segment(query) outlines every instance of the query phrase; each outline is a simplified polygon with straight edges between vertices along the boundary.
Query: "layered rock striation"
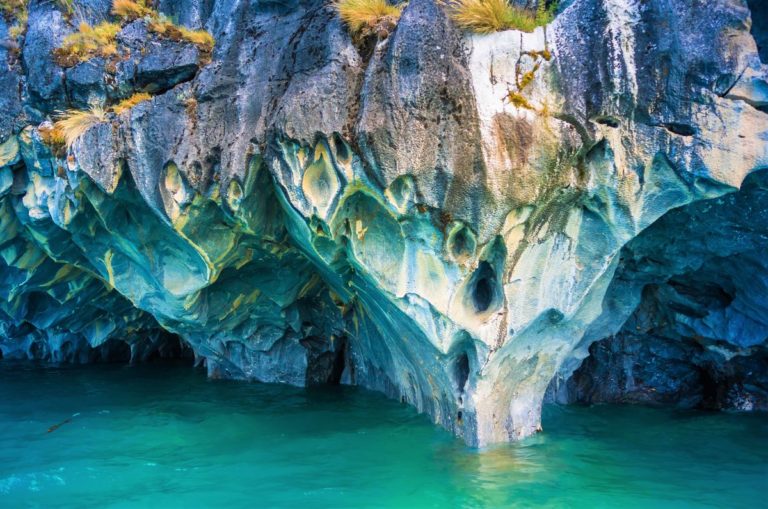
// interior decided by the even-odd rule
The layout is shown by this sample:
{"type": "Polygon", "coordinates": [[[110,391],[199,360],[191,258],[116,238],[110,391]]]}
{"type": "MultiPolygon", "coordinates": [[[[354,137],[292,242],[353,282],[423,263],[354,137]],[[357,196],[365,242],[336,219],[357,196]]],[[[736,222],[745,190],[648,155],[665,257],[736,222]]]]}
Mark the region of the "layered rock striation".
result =
{"type": "MultiPolygon", "coordinates": [[[[658,337],[673,348],[696,348],[704,363],[740,373],[739,385],[764,384],[766,331],[763,248],[766,179],[758,170],[768,166],[768,73],[755,43],[765,39],[745,0],[691,1],[579,0],[564,4],[554,22],[531,33],[507,31],[481,37],[460,32],[436,0],[411,0],[393,32],[360,42],[352,39],[327,1],[159,1],[158,9],[192,28],[206,28],[217,41],[209,58],[188,42],[164,40],[147,31],[146,19],[125,24],[118,35],[119,60],[94,58],[64,69],[51,53],[76,24],[52,2],[32,0],[26,34],[0,48],[0,211],[0,289],[0,348],[4,356],[89,361],[128,348],[133,359],[177,349],[176,336],[207,366],[209,375],[295,384],[350,383],[381,391],[414,406],[474,446],[524,437],[540,428],[540,408],[547,388],[559,399],[600,401],[624,398],[627,385],[586,383],[619,373],[619,355],[646,363],[658,337]],[[88,129],[67,151],[45,145],[43,130],[61,109],[109,105],[136,92],[150,92],[153,97],[88,129]],[[577,370],[592,344],[595,355],[577,370]]],[[[94,24],[110,15],[106,1],[82,0],[76,14],[94,24]]],[[[0,19],[0,39],[8,35],[9,22],[0,19]]]]}

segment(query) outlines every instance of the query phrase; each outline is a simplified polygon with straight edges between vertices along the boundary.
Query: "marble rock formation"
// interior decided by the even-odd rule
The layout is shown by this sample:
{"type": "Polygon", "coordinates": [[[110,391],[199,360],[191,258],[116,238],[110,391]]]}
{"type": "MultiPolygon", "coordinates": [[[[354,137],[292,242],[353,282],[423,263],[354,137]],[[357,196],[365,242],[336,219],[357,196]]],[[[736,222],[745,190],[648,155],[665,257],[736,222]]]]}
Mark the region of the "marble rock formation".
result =
{"type": "MultiPolygon", "coordinates": [[[[768,166],[768,80],[765,10],[741,0],[576,0],[562,3],[555,21],[528,34],[512,30],[481,36],[458,31],[437,0],[410,0],[393,32],[362,43],[352,39],[327,0],[160,0],[158,9],[189,28],[206,28],[217,41],[209,58],[185,41],[169,41],[147,31],[146,19],[124,25],[117,37],[121,57],[117,63],[98,57],[64,69],[51,54],[82,16],[93,24],[109,17],[109,1],[78,0],[74,18],[53,1],[31,0],[25,34],[0,47],[0,265],[0,346],[3,356],[85,361],[127,352],[133,360],[189,347],[212,376],[295,384],[346,383],[378,390],[410,404],[474,446],[526,437],[538,430],[544,393],[568,401],[644,400],[651,389],[674,402],[699,397],[726,407],[765,407],[768,268],[764,259],[767,179],[758,170],[768,166]],[[44,132],[59,110],[110,105],[141,90],[154,96],[89,128],[68,150],[45,145],[44,132]],[[690,376],[692,386],[727,378],[737,388],[713,399],[711,391],[680,389],[663,380],[703,370],[710,378],[690,376]],[[632,362],[649,376],[616,382],[632,362]]],[[[8,39],[10,20],[0,18],[0,39],[8,39]]]]}

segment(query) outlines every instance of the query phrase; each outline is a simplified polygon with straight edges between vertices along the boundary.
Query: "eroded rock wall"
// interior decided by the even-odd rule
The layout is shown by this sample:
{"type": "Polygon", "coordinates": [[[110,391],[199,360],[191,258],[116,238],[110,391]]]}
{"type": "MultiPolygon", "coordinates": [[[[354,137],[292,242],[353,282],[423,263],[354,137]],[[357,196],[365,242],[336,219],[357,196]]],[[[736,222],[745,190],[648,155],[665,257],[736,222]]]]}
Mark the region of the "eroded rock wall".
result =
{"type": "MultiPolygon", "coordinates": [[[[0,47],[5,88],[0,116],[3,241],[3,354],[37,356],[18,330],[34,329],[44,345],[53,331],[72,334],[71,349],[93,348],[115,338],[133,344],[161,330],[181,336],[213,375],[290,383],[350,383],[376,389],[413,405],[472,444],[481,445],[527,436],[540,428],[540,406],[550,380],[576,367],[591,343],[619,329],[639,304],[639,293],[612,294],[621,249],[674,208],[736,192],[749,173],[768,164],[765,70],[750,30],[750,10],[743,0],[701,3],[618,0],[575,0],[549,25],[529,34],[512,31],[477,37],[459,32],[435,0],[411,0],[392,34],[357,46],[327,2],[190,1],[160,3],[160,8],[192,27],[206,27],[217,40],[209,63],[190,45],[158,39],[138,20],[121,28],[119,64],[89,60],[64,71],[49,54],[75,26],[52,3],[31,1],[29,25],[19,48],[0,47]],[[111,104],[135,91],[150,91],[154,97],[91,128],[64,154],[42,144],[40,129],[56,109],[111,104]],[[84,301],[97,304],[91,314],[81,312],[84,301]]],[[[95,21],[107,15],[101,3],[83,2],[83,15],[95,21]]]]}
{"type": "Polygon", "coordinates": [[[589,355],[571,376],[569,371],[586,351],[576,348],[573,359],[563,365],[564,372],[552,382],[550,393],[557,401],[591,403],[614,402],[635,402],[733,410],[768,409],[768,364],[766,306],[768,291],[766,280],[766,212],[768,208],[768,174],[763,169],[748,176],[740,190],[716,199],[697,202],[669,212],[625,246],[621,253],[620,263],[605,299],[604,313],[612,314],[618,305],[635,309],[617,333],[589,345],[589,355]]]}

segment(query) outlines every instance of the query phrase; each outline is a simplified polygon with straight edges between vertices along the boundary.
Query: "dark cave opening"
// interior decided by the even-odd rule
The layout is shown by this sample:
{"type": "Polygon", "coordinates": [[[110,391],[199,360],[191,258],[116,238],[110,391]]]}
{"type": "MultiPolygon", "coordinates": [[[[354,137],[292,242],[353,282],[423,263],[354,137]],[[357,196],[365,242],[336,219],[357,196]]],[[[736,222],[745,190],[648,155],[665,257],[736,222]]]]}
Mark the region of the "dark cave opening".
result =
{"type": "Polygon", "coordinates": [[[162,331],[160,340],[153,344],[148,349],[148,354],[140,359],[134,359],[134,361],[138,360],[141,362],[150,362],[158,360],[186,360],[193,364],[194,358],[194,351],[184,341],[180,336],[162,331]]]}
{"type": "Polygon", "coordinates": [[[666,123],[661,126],[674,134],[682,136],[690,137],[695,135],[697,131],[693,126],[687,124],[677,123],[666,123]]]}
{"type": "Polygon", "coordinates": [[[470,365],[469,367],[469,357],[465,351],[458,356],[454,362],[454,375],[458,392],[464,393],[469,376],[470,365]]]}
{"type": "Polygon", "coordinates": [[[491,303],[493,290],[492,289],[492,284],[489,278],[484,277],[477,281],[473,294],[473,301],[476,312],[482,312],[488,309],[491,303]]]}
{"type": "Polygon", "coordinates": [[[122,363],[129,363],[131,360],[131,349],[127,342],[118,339],[108,339],[105,343],[94,349],[96,355],[95,362],[122,363]]]}
{"type": "Polygon", "coordinates": [[[469,295],[470,304],[475,313],[483,313],[496,308],[499,304],[501,291],[498,287],[497,277],[491,265],[486,261],[482,261],[471,278],[469,286],[470,290],[469,295]]]}
{"type": "Polygon", "coordinates": [[[340,385],[344,371],[347,365],[347,339],[344,335],[331,342],[315,336],[310,336],[299,341],[307,352],[306,386],[327,385],[340,385]]]}
{"type": "Polygon", "coordinates": [[[705,410],[768,410],[768,352],[765,348],[724,360],[718,353],[711,351],[690,338],[666,338],[647,334],[636,335],[621,334],[591,344],[588,356],[565,384],[569,403],[590,404],[608,403],[662,405],[705,410]]]}
{"type": "Polygon", "coordinates": [[[346,367],[346,358],[347,354],[346,349],[346,339],[342,338],[344,342],[343,346],[337,348],[337,349],[334,353],[333,361],[329,375],[326,383],[333,385],[340,385],[343,373],[346,367]]]}
{"type": "Polygon", "coordinates": [[[635,309],[617,332],[590,345],[589,354],[564,383],[552,383],[549,393],[556,401],[578,403],[644,403],[713,410],[768,410],[768,270],[768,261],[763,254],[768,251],[768,170],[762,169],[748,176],[740,190],[721,197],[694,203],[668,212],[623,248],[619,266],[604,301],[605,310],[621,309],[631,293],[641,291],[635,309]]]}
{"type": "Polygon", "coordinates": [[[17,344],[13,349],[6,347],[6,351],[0,346],[0,360],[13,361],[29,361],[53,365],[67,364],[116,363],[122,364],[145,363],[170,360],[194,363],[194,352],[178,335],[162,330],[154,330],[134,333],[134,337],[112,337],[95,346],[91,346],[85,337],[67,332],[53,332],[66,337],[58,343],[29,323],[23,323],[11,330],[14,334],[6,345],[17,344]],[[18,343],[28,346],[19,348],[18,343]]]}

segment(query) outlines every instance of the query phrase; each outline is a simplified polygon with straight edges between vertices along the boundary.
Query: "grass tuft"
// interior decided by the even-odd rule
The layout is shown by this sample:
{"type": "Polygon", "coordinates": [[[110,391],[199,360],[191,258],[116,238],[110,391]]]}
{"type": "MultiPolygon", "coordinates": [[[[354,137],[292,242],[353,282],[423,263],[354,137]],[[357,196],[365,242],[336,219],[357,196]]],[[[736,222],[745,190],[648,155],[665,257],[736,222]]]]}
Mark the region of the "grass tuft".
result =
{"type": "Polygon", "coordinates": [[[64,67],[71,67],[96,56],[107,57],[117,54],[116,36],[120,29],[120,25],[115,23],[103,22],[93,27],[84,22],[79,25],[78,31],[67,36],[63,41],[61,46],[54,51],[54,56],[58,64],[64,67]]]}
{"type": "Polygon", "coordinates": [[[26,9],[17,15],[15,23],[9,28],[9,35],[12,39],[16,39],[22,36],[26,33],[28,18],[28,12],[26,9]]]}
{"type": "Polygon", "coordinates": [[[365,36],[375,33],[378,26],[388,24],[394,27],[399,19],[405,4],[393,5],[389,4],[387,0],[335,0],[333,4],[343,22],[347,25],[352,34],[365,36]]]}
{"type": "Polygon", "coordinates": [[[28,0],[0,0],[0,12],[8,21],[13,23],[9,28],[9,34],[10,38],[15,40],[26,32],[28,17],[28,0]]]}
{"type": "Polygon", "coordinates": [[[184,41],[196,45],[201,52],[208,54],[212,51],[215,41],[212,35],[205,30],[193,30],[175,24],[166,18],[161,18],[154,21],[150,22],[148,27],[150,31],[168,39],[176,41],[184,41]]]}
{"type": "MultiPolygon", "coordinates": [[[[111,13],[120,18],[121,24],[103,22],[95,26],[84,23],[80,23],[78,31],[65,37],[60,47],[54,50],[54,57],[58,65],[65,67],[71,67],[95,57],[108,57],[118,54],[116,38],[122,24],[137,19],[146,18],[149,30],[163,37],[174,40],[187,42],[196,45],[200,51],[202,61],[208,60],[215,44],[213,36],[205,30],[193,30],[175,24],[167,18],[150,7],[147,0],[113,0],[111,13]]],[[[0,0],[0,12],[3,8],[3,2],[21,2],[25,0],[0,0]]],[[[56,0],[63,5],[68,5],[73,0],[56,0]]]]}
{"type": "Polygon", "coordinates": [[[446,4],[450,12],[451,17],[458,27],[463,29],[482,34],[486,34],[509,29],[531,32],[536,28],[547,24],[553,20],[556,3],[547,8],[542,0],[537,10],[526,9],[510,4],[508,0],[448,0],[446,4]]]}
{"type": "Polygon", "coordinates": [[[88,110],[69,110],[60,114],[58,119],[54,124],[53,131],[58,133],[57,137],[63,136],[65,144],[68,149],[73,145],[76,140],[92,127],[106,120],[106,112],[100,107],[93,107],[88,110]]]}
{"type": "Polygon", "coordinates": [[[193,44],[206,51],[210,52],[213,48],[215,41],[212,35],[205,30],[192,30],[180,25],[179,29],[182,35],[182,39],[193,44]]]}
{"type": "Polygon", "coordinates": [[[41,139],[43,143],[55,151],[66,146],[66,139],[63,131],[61,128],[47,122],[46,124],[39,126],[38,131],[41,139]]]}
{"type": "Polygon", "coordinates": [[[145,0],[113,0],[111,13],[114,15],[124,19],[130,21],[148,16],[153,17],[157,16],[157,12],[147,6],[145,0]]]}
{"type": "Polygon", "coordinates": [[[27,0],[0,0],[0,13],[8,19],[10,20],[15,19],[16,15],[21,11],[27,11],[27,0]]]}
{"type": "Polygon", "coordinates": [[[117,104],[110,109],[117,115],[129,110],[140,103],[151,99],[153,97],[148,93],[142,92],[140,93],[135,93],[131,96],[121,101],[117,104]]]}

